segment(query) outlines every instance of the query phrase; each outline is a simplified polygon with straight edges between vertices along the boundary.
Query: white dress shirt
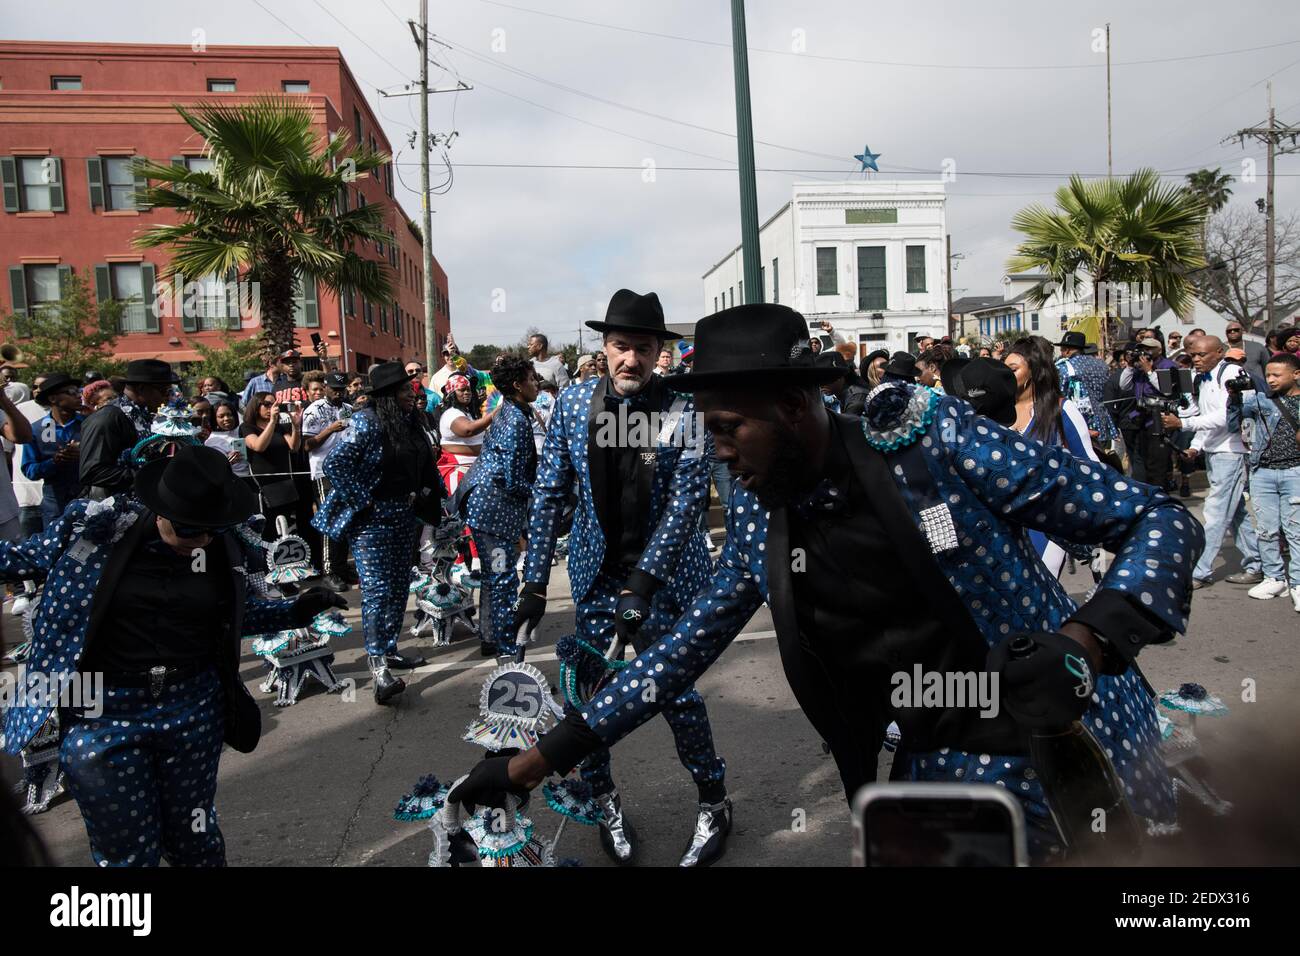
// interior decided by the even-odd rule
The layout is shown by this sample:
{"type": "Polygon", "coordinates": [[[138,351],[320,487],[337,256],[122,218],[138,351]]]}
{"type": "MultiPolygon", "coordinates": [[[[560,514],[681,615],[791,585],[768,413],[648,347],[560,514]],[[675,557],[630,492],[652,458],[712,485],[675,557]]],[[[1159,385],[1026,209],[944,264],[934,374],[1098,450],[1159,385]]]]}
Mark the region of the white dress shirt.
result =
{"type": "Polygon", "coordinates": [[[1211,371],[1209,380],[1200,382],[1199,391],[1188,408],[1181,410],[1182,428],[1194,432],[1191,448],[1207,454],[1225,452],[1245,455],[1248,451],[1239,432],[1229,430],[1227,422],[1227,408],[1228,392],[1223,384],[1223,380],[1237,377],[1242,372],[1233,364],[1220,360],[1211,371]]]}

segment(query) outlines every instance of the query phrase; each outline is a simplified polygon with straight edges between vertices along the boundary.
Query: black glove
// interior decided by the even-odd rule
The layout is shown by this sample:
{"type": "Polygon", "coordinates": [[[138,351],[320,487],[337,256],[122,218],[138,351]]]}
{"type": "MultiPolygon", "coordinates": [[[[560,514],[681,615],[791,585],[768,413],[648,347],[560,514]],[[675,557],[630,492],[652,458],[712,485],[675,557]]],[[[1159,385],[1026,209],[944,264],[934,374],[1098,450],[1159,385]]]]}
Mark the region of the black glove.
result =
{"type": "Polygon", "coordinates": [[[649,602],[647,598],[635,592],[621,594],[617,603],[615,613],[616,633],[619,639],[625,643],[630,643],[649,615],[649,602]]]}
{"type": "Polygon", "coordinates": [[[1092,668],[1085,649],[1071,638],[1057,632],[1041,632],[1013,637],[991,648],[987,661],[988,670],[999,675],[1001,701],[1008,712],[1022,727],[1039,730],[1062,730],[1083,715],[1090,704],[1095,682],[1092,668]]]}
{"type": "Polygon", "coordinates": [[[513,627],[513,633],[509,636],[512,641],[527,624],[528,630],[535,630],[539,624],[546,610],[545,588],[539,585],[526,583],[522,587],[514,609],[515,613],[513,627]]]}
{"type": "Polygon", "coordinates": [[[340,595],[326,588],[320,586],[311,588],[294,598],[292,613],[296,626],[303,627],[308,625],[318,614],[331,608],[346,609],[348,605],[346,600],[340,595]]]}
{"type": "Polygon", "coordinates": [[[465,779],[447,795],[448,802],[460,801],[468,813],[476,807],[504,807],[506,793],[512,793],[521,798],[526,796],[527,790],[510,782],[508,771],[511,755],[493,755],[478,762],[465,779]]]}

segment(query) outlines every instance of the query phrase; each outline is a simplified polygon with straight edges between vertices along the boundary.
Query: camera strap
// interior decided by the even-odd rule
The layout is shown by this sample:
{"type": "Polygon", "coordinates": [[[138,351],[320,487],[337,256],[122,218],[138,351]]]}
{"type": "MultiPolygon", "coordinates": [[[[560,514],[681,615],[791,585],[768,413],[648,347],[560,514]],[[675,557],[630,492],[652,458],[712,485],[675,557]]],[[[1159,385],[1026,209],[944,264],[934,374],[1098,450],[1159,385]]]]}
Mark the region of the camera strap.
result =
{"type": "Polygon", "coordinates": [[[1289,408],[1279,395],[1274,395],[1272,398],[1282,416],[1289,424],[1296,436],[1296,440],[1300,442],[1300,423],[1292,413],[1289,408]]]}

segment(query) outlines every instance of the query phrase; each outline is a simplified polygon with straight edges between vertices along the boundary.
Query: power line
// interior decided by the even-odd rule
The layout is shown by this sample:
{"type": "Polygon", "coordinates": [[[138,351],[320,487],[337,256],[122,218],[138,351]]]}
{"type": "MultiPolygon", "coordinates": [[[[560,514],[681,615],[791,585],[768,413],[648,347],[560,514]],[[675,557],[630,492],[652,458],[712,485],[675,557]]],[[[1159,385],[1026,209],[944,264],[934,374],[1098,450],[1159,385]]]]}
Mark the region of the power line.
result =
{"type": "MultiPolygon", "coordinates": [[[[968,64],[932,63],[880,60],[819,54],[749,46],[749,52],[798,58],[889,67],[961,70],[1019,71],[1081,70],[1104,68],[1104,64],[1050,64],[1034,65],[1012,64],[968,64]]],[[[579,24],[622,32],[713,47],[731,48],[731,43],[694,37],[650,31],[528,8],[495,0],[479,0],[484,3],[517,11],[579,24]]],[[[1199,60],[1255,52],[1300,44],[1300,38],[1261,46],[1178,56],[1113,62],[1112,66],[1133,66],[1199,60]]]]}
{"type": "MultiPolygon", "coordinates": [[[[648,168],[641,164],[523,163],[485,163],[457,162],[458,167],[468,168],[599,170],[643,170],[648,168]]],[[[1021,172],[963,171],[958,175],[1018,179],[1038,179],[1063,180],[1075,175],[1088,179],[1106,179],[1105,172],[1088,173],[1068,172],[1021,172]]],[[[771,167],[759,167],[757,171],[779,173],[798,173],[845,174],[843,169],[771,167]]],[[[675,166],[655,164],[655,170],[702,172],[737,172],[736,167],[675,166]]],[[[1183,179],[1183,172],[1157,171],[1158,177],[1170,179],[1183,179]]],[[[942,170],[918,170],[920,174],[939,176],[943,174],[942,170]]],[[[1300,177],[1300,173],[1279,175],[1300,177]]],[[[399,163],[413,167],[419,163],[399,163]]],[[[1180,169],[1191,170],[1197,167],[1189,166],[1180,169]]],[[[858,181],[845,178],[844,182],[858,181]]]]}

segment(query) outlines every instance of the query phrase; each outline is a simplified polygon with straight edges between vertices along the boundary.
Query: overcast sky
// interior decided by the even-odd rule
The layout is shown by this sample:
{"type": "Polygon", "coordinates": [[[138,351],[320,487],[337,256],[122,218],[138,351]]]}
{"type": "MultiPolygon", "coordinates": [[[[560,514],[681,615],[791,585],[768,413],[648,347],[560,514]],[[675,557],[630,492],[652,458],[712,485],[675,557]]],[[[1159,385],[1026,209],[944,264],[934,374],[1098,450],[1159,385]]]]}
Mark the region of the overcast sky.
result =
{"type": "MultiPolygon", "coordinates": [[[[1279,122],[1300,123],[1300,5],[1291,0],[1184,0],[1100,3],[950,2],[871,4],[853,0],[750,0],[747,9],[755,140],[758,168],[757,180],[760,222],[785,204],[793,181],[856,179],[854,155],[866,145],[881,155],[879,179],[937,178],[946,158],[956,162],[947,205],[953,252],[965,255],[954,274],[954,296],[996,293],[1015,238],[1008,220],[1021,205],[1049,200],[1063,173],[1106,173],[1105,54],[1093,52],[1095,30],[1112,23],[1114,170],[1150,165],[1173,176],[1210,165],[1239,176],[1243,157],[1257,158],[1259,179],[1235,184],[1233,202],[1251,204],[1265,193],[1263,146],[1219,145],[1222,137],[1267,118],[1264,79],[1272,77],[1279,122]]],[[[563,342],[575,339],[580,321],[601,316],[608,298],[619,286],[660,293],[670,322],[699,318],[703,272],[740,242],[738,184],[732,171],[674,171],[673,166],[734,168],[736,151],[729,3],[724,0],[431,0],[431,29],[454,48],[435,48],[437,59],[476,89],[431,97],[431,132],[459,132],[449,154],[456,170],[450,191],[434,198],[434,253],[449,274],[454,334],[463,347],[478,342],[511,343],[534,325],[563,342]],[[493,168],[474,164],[611,165],[633,169],[493,168]],[[645,160],[656,165],[654,182],[642,181],[645,160]],[[493,311],[494,290],[504,290],[504,312],[493,311]]],[[[404,20],[418,16],[418,0],[248,0],[101,3],[43,0],[40,4],[4,5],[0,34],[11,39],[189,43],[192,29],[203,27],[209,44],[314,44],[340,47],[399,152],[402,204],[417,218],[419,171],[407,135],[417,126],[416,97],[382,99],[374,87],[397,93],[418,76],[418,55],[404,20]]],[[[1278,211],[1292,212],[1300,195],[1300,154],[1278,159],[1278,211]]],[[[433,68],[430,81],[453,86],[453,73],[433,68]]]]}

